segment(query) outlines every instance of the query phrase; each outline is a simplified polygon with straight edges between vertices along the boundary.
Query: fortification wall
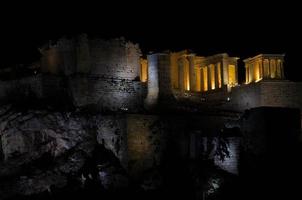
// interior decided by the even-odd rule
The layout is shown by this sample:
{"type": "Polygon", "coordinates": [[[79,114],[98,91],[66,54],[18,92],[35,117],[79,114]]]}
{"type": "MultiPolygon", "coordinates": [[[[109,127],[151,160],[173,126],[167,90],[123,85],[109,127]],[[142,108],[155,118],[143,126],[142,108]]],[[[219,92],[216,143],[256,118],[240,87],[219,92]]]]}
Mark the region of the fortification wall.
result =
{"type": "Polygon", "coordinates": [[[145,95],[146,91],[144,84],[138,81],[131,81],[123,79],[115,79],[95,77],[91,76],[87,77],[79,76],[71,77],[69,85],[74,105],[80,107],[88,105],[95,105],[97,110],[102,111],[122,111],[135,112],[143,110],[143,99],[145,95]]]}
{"type": "Polygon", "coordinates": [[[225,108],[238,111],[243,111],[247,109],[263,106],[276,107],[281,107],[298,108],[302,111],[302,83],[293,82],[287,81],[261,81],[257,83],[253,83],[246,85],[242,85],[238,87],[233,88],[230,97],[230,102],[225,105],[225,108]]]}
{"type": "Polygon", "coordinates": [[[261,83],[261,105],[266,106],[287,107],[294,108],[298,108],[302,111],[302,82],[279,81],[273,81],[269,82],[267,81],[261,83]]]}
{"type": "Polygon", "coordinates": [[[36,76],[28,77],[17,80],[5,81],[0,81],[0,101],[4,102],[17,101],[22,101],[24,97],[34,97],[46,100],[51,103],[62,103],[73,104],[77,107],[93,106],[96,111],[116,111],[137,112],[143,110],[143,100],[146,95],[146,85],[138,81],[133,81],[122,79],[104,78],[89,76],[73,76],[69,77],[53,75],[43,75],[41,74],[36,76]]]}
{"type": "Polygon", "coordinates": [[[130,80],[138,79],[140,74],[140,61],[141,51],[138,45],[126,41],[124,38],[107,40],[97,39],[90,39],[85,35],[80,35],[80,36],[69,39],[64,38],[60,39],[54,44],[50,44],[41,49],[42,56],[41,63],[42,72],[46,73],[70,75],[78,73],[109,78],[125,79],[130,80]]]}
{"type": "Polygon", "coordinates": [[[243,85],[236,87],[232,88],[232,90],[230,94],[230,101],[224,105],[224,108],[242,112],[243,111],[250,108],[257,107],[261,106],[261,98],[260,94],[261,94],[260,84],[258,83],[252,83],[248,85],[243,85]]]}
{"type": "Polygon", "coordinates": [[[114,78],[131,80],[138,79],[139,75],[140,75],[139,71],[140,67],[140,59],[141,53],[139,47],[131,42],[127,42],[123,39],[117,39],[113,40],[107,40],[109,41],[101,40],[93,40],[89,41],[89,46],[91,65],[90,74],[97,75],[103,77],[109,78],[113,77],[114,78]]]}

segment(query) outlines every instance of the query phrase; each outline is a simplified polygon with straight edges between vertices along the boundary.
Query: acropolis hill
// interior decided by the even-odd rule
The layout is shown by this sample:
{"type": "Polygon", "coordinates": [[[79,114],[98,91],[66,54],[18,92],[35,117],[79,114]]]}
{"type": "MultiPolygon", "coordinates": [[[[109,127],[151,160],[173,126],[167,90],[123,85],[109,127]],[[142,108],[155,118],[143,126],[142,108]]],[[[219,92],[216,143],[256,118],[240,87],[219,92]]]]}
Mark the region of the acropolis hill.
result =
{"type": "MultiPolygon", "coordinates": [[[[221,180],[233,180],[229,175],[237,177],[239,173],[250,175],[256,170],[270,169],[271,165],[258,158],[274,155],[273,163],[278,163],[280,159],[274,157],[277,153],[286,157],[298,143],[301,131],[302,83],[287,80],[283,73],[286,66],[284,62],[284,54],[258,54],[244,59],[245,67],[245,82],[238,83],[238,57],[232,57],[225,53],[208,56],[202,56],[188,50],[177,52],[166,51],[143,55],[138,45],[121,38],[106,40],[89,38],[84,34],[78,36],[51,41],[40,48],[41,59],[31,65],[13,68],[0,68],[0,120],[0,177],[11,177],[10,183],[0,181],[0,199],[13,197],[17,194],[23,196],[34,195],[66,187],[72,181],[76,186],[86,188],[88,180],[101,181],[102,188],[107,190],[124,188],[134,183],[144,190],[155,190],[162,187],[164,177],[168,179],[175,176],[174,171],[187,169],[185,164],[177,165],[182,161],[210,161],[213,171],[206,173],[206,177],[212,180],[218,173],[221,180]],[[91,166],[91,160],[100,149],[112,159],[101,164],[91,166]],[[49,164],[43,168],[37,164],[25,173],[22,166],[27,166],[34,162],[43,162],[46,154],[49,164]],[[169,168],[169,178],[160,172],[169,168]],[[239,164],[242,154],[246,159],[239,164]],[[270,167],[263,169],[263,164],[270,167]]],[[[210,197],[218,191],[213,191],[204,187],[202,195],[210,197]]],[[[177,183],[170,182],[186,186],[186,182],[177,183]]],[[[224,182],[219,183],[219,187],[224,187],[224,182]]],[[[251,178],[251,182],[255,181],[257,176],[251,178]]]]}

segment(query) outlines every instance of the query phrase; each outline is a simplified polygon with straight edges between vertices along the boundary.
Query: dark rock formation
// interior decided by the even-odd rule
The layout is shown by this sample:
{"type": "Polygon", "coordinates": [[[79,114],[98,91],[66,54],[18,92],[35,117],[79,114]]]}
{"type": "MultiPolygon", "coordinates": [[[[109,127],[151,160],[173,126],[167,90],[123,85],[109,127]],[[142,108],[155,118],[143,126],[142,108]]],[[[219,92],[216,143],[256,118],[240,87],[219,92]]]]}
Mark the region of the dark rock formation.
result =
{"type": "Polygon", "coordinates": [[[110,189],[115,188],[121,188],[128,185],[128,179],[124,168],[120,165],[120,161],[115,155],[119,148],[115,145],[110,144],[110,140],[102,141],[105,143],[99,144],[97,138],[101,138],[100,133],[95,123],[101,120],[101,116],[93,116],[67,112],[61,113],[48,110],[34,110],[20,111],[13,109],[9,105],[1,107],[0,114],[1,157],[0,164],[0,199],[8,199],[19,196],[30,196],[40,194],[50,194],[55,191],[59,191],[67,187],[78,188],[84,188],[92,182],[100,188],[110,189]],[[105,149],[106,146],[110,150],[105,149]]]}

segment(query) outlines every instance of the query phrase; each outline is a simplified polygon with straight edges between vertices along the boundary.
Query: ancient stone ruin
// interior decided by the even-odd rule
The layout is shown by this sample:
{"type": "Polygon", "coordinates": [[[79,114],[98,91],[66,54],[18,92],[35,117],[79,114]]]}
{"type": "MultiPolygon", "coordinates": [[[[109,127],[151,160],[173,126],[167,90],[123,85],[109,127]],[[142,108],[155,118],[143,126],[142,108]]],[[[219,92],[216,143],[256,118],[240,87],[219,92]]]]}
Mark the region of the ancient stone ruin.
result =
{"type": "MultiPolygon", "coordinates": [[[[88,38],[85,34],[70,38],[62,38],[54,42],[50,42],[39,49],[41,53],[41,59],[30,66],[25,66],[21,69],[1,69],[0,74],[3,78],[0,82],[0,199],[10,199],[24,197],[58,198],[72,192],[75,196],[93,192],[110,198],[117,197],[118,193],[140,199],[151,192],[162,191],[164,195],[173,193],[177,197],[184,196],[193,199],[215,199],[222,195],[232,195],[230,191],[236,190],[241,183],[256,183],[261,175],[269,179],[273,174],[265,175],[268,170],[281,160],[281,166],[286,155],[295,155],[300,144],[302,97],[302,83],[288,81],[284,75],[284,54],[260,54],[254,57],[245,59],[245,82],[238,83],[238,57],[232,57],[225,53],[205,57],[186,50],[178,52],[160,52],[143,55],[138,45],[121,38],[106,40],[88,38]],[[14,76],[22,69],[22,76],[14,76]],[[248,179],[241,180],[241,174],[248,179]],[[284,158],[275,156],[276,152],[284,158]],[[259,176],[248,176],[255,173],[259,176]]],[[[244,192],[252,192],[245,188],[241,188],[244,192]]],[[[293,162],[289,159],[285,162],[293,162]]]]}

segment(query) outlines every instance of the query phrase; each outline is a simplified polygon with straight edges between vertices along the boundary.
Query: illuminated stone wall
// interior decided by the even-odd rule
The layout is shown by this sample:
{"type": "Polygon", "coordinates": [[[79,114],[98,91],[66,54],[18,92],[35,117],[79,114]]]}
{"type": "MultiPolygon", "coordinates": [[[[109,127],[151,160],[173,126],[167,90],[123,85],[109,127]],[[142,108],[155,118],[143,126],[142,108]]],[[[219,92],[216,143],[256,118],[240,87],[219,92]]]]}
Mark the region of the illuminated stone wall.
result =
{"type": "Polygon", "coordinates": [[[28,97],[31,98],[33,97],[47,102],[53,104],[64,104],[73,105],[80,108],[89,106],[97,111],[111,111],[134,112],[142,111],[143,107],[143,101],[146,95],[146,86],[139,81],[134,81],[119,79],[107,79],[98,77],[86,76],[80,76],[82,75],[68,77],[46,74],[40,74],[35,76],[24,78],[18,80],[4,81],[0,81],[1,84],[0,89],[0,101],[5,103],[6,102],[10,103],[13,101],[17,101],[21,102],[20,98],[24,98],[28,97]]]}
{"type": "Polygon", "coordinates": [[[58,90],[62,87],[66,89],[65,93],[72,97],[73,104],[78,107],[87,106],[93,106],[96,110],[103,111],[120,111],[135,112],[141,110],[146,88],[140,81],[140,60],[141,52],[137,44],[129,42],[122,38],[106,40],[98,39],[90,39],[85,35],[80,35],[71,39],[61,38],[54,44],[48,44],[41,48],[42,57],[41,62],[42,72],[56,75],[61,85],[57,84],[52,76],[42,82],[42,88],[48,88],[52,85],[53,89],[44,91],[43,96],[54,96],[50,94],[54,90],[58,90]],[[68,75],[69,77],[64,77],[61,75],[68,75]]]}
{"type": "Polygon", "coordinates": [[[140,61],[141,51],[137,44],[125,41],[124,38],[107,40],[95,39],[90,39],[85,35],[80,35],[71,39],[61,38],[54,44],[47,44],[39,50],[42,54],[41,63],[42,72],[54,74],[63,74],[68,75],[77,73],[86,74],[108,78],[114,78],[132,80],[139,78],[140,74],[140,61]]]}
{"type": "Polygon", "coordinates": [[[147,97],[145,103],[146,103],[146,107],[149,109],[157,105],[159,99],[163,100],[164,99],[169,99],[169,98],[172,94],[172,85],[171,72],[170,59],[170,55],[166,53],[157,53],[159,54],[154,54],[148,55],[148,92],[147,97]]]}
{"type": "Polygon", "coordinates": [[[233,88],[230,94],[230,101],[227,106],[232,109],[239,111],[242,111],[246,109],[258,107],[262,106],[283,107],[298,108],[302,109],[302,93],[301,95],[302,87],[302,83],[293,82],[289,81],[279,81],[261,81],[257,83],[253,83],[233,88]]]}
{"type": "Polygon", "coordinates": [[[97,75],[103,77],[111,77],[121,79],[134,80],[140,76],[140,58],[141,54],[140,50],[138,46],[130,42],[126,42],[125,40],[121,39],[117,39],[113,40],[107,40],[109,41],[101,40],[89,40],[91,67],[90,74],[97,75]]]}
{"type": "Polygon", "coordinates": [[[70,79],[70,91],[73,101],[74,105],[78,107],[89,106],[87,105],[93,106],[95,110],[102,111],[117,111],[134,112],[138,112],[142,110],[144,97],[146,96],[146,89],[144,85],[139,81],[134,81],[119,79],[107,79],[98,77],[90,76],[89,77],[83,76],[76,76],[71,78],[70,79]]]}

